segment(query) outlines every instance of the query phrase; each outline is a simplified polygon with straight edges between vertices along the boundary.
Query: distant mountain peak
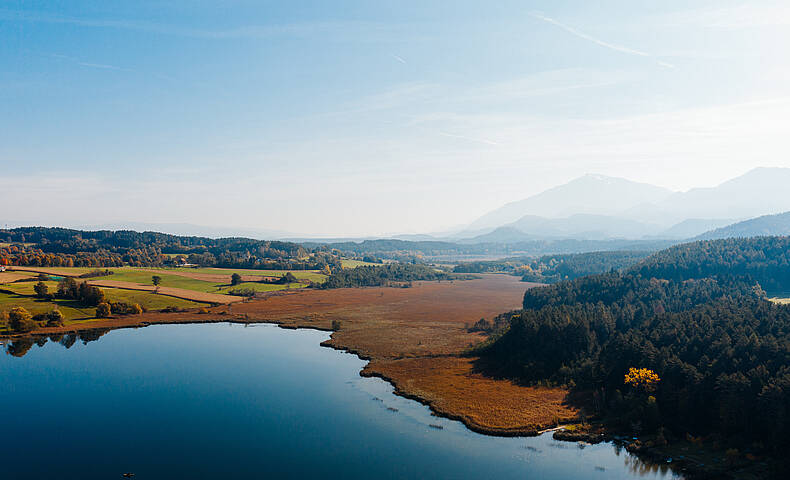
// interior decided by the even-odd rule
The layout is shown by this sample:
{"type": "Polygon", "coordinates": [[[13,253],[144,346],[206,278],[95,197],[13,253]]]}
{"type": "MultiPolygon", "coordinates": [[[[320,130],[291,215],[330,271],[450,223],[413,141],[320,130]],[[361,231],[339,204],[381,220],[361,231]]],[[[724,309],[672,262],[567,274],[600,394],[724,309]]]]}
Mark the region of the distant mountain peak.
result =
{"type": "Polygon", "coordinates": [[[565,217],[576,214],[613,215],[623,210],[645,203],[652,203],[662,200],[673,193],[669,190],[649,184],[636,182],[621,178],[595,174],[587,174],[560,185],[556,186],[525,199],[509,203],[479,218],[469,226],[470,231],[497,227],[514,222],[529,215],[551,218],[565,217]]]}
{"type": "Polygon", "coordinates": [[[675,192],[653,185],[595,173],[586,174],[522,200],[511,202],[482,216],[457,236],[468,238],[486,234],[499,227],[507,225],[514,226],[524,232],[534,235],[548,227],[546,221],[562,219],[564,223],[551,225],[565,235],[585,235],[618,236],[623,233],[631,239],[646,235],[668,235],[674,238],[687,238],[726,224],[734,220],[790,211],[790,195],[786,194],[790,179],[790,168],[776,167],[758,167],[713,187],[696,188],[683,192],[675,192]],[[608,218],[592,218],[597,215],[608,218]]]}

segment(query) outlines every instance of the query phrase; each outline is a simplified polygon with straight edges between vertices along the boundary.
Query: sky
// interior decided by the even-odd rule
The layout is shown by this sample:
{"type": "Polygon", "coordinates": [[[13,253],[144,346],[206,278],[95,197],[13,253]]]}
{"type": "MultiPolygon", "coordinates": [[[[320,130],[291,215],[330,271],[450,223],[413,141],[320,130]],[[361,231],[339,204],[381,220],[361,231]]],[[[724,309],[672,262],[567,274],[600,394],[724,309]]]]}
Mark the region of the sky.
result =
{"type": "Polygon", "coordinates": [[[465,225],[486,212],[588,173],[622,177],[678,190],[715,185],[759,166],[790,167],[790,3],[783,1],[436,1],[302,1],[4,0],[0,12],[0,221],[55,225],[95,225],[126,222],[181,223],[276,231],[308,236],[350,236],[440,232],[465,225]]]}

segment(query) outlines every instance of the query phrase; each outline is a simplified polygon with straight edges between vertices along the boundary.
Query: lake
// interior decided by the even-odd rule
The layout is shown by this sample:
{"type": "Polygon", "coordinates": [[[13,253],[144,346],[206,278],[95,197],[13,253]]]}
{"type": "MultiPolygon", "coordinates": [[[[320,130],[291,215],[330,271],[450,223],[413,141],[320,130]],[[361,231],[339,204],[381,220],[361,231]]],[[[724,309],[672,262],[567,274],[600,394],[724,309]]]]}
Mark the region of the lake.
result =
{"type": "MultiPolygon", "coordinates": [[[[358,376],[365,362],[353,355],[318,346],[329,334],[310,330],[284,330],[272,325],[197,324],[160,326],[87,334],[82,340],[69,336],[32,346],[25,356],[0,355],[0,477],[12,479],[112,479],[133,471],[136,479],[305,478],[330,477],[369,479],[402,478],[590,479],[675,478],[664,467],[649,466],[611,444],[580,446],[574,443],[554,441],[549,433],[535,438],[497,438],[471,432],[458,422],[432,416],[427,406],[393,395],[391,385],[379,379],[358,376]]],[[[17,355],[26,347],[18,344],[12,349],[17,355]]]]}

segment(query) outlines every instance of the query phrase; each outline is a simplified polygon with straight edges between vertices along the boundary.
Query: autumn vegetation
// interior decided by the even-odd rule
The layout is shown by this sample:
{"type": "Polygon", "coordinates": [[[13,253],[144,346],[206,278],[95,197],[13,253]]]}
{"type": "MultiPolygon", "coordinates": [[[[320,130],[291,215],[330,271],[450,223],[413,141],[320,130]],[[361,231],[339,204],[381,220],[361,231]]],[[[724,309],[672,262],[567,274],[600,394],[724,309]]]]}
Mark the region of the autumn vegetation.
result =
{"type": "Polygon", "coordinates": [[[526,383],[565,385],[575,391],[591,393],[592,412],[615,429],[642,433],[659,432],[676,438],[710,436],[733,448],[776,454],[788,447],[786,432],[790,425],[790,308],[766,301],[763,285],[782,290],[790,287],[790,271],[787,264],[790,241],[786,236],[699,242],[683,245],[657,253],[625,271],[594,275],[526,291],[522,309],[505,314],[507,320],[476,352],[482,356],[478,366],[485,371],[526,383]]]}

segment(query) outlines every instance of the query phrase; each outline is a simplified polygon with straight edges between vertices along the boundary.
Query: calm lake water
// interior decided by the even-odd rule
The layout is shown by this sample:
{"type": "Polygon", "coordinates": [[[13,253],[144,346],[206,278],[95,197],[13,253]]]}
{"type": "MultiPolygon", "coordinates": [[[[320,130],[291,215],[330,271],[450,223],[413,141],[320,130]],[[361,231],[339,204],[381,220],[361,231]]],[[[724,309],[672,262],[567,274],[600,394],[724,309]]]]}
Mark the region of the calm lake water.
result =
{"type": "Polygon", "coordinates": [[[355,356],[318,346],[329,334],[307,330],[285,330],[269,325],[208,324],[163,326],[111,331],[87,343],[71,337],[33,347],[22,357],[0,354],[0,479],[112,479],[133,471],[136,479],[313,478],[328,477],[376,479],[389,478],[595,479],[672,478],[671,473],[647,466],[610,443],[584,447],[551,439],[550,433],[536,438],[497,438],[472,433],[458,422],[434,417],[424,405],[393,395],[391,386],[382,380],[361,378],[358,373],[365,363],[355,356]]]}

